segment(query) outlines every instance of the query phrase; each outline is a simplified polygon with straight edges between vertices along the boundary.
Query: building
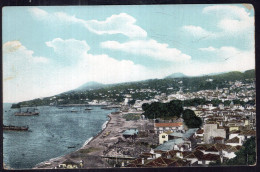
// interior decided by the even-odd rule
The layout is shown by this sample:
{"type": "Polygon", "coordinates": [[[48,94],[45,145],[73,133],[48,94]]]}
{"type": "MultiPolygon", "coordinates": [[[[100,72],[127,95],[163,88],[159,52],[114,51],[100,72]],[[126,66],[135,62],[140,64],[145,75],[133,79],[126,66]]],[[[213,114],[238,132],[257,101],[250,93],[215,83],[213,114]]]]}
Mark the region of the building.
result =
{"type": "Polygon", "coordinates": [[[204,142],[208,144],[212,142],[213,142],[213,138],[215,137],[219,137],[226,138],[226,131],[223,127],[223,130],[222,128],[218,128],[218,125],[216,124],[205,124],[204,127],[204,142]]]}
{"type": "Polygon", "coordinates": [[[159,144],[162,144],[168,141],[169,139],[169,134],[173,132],[171,131],[165,131],[167,132],[160,133],[159,136],[159,144]]]}
{"type": "Polygon", "coordinates": [[[55,168],[71,169],[76,169],[84,167],[83,166],[83,161],[82,160],[78,162],[75,161],[71,159],[68,159],[63,162],[64,163],[59,164],[59,166],[55,168]]]}
{"type": "Polygon", "coordinates": [[[154,129],[155,133],[162,133],[168,131],[172,131],[183,130],[183,123],[181,122],[178,122],[174,123],[154,123],[154,129]]]}
{"type": "Polygon", "coordinates": [[[130,128],[130,129],[124,131],[123,133],[123,137],[126,138],[136,138],[138,134],[138,129],[134,128],[130,128]]]}

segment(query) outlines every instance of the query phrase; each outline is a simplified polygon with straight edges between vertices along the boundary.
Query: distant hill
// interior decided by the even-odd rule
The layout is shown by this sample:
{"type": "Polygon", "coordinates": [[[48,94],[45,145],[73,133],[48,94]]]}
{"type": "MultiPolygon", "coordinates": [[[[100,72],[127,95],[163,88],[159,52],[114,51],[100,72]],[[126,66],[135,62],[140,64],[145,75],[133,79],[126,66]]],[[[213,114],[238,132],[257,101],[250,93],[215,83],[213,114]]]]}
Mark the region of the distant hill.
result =
{"type": "Polygon", "coordinates": [[[232,81],[233,80],[238,80],[251,78],[255,78],[255,69],[251,69],[253,70],[248,70],[244,72],[234,71],[220,74],[212,76],[213,79],[223,79],[232,81]]]}
{"type": "Polygon", "coordinates": [[[150,79],[149,80],[133,82],[129,82],[113,84],[104,84],[96,82],[88,82],[84,84],[78,88],[74,90],[50,97],[21,102],[12,106],[20,105],[25,106],[35,106],[48,105],[54,102],[54,96],[56,100],[63,99],[62,104],[79,104],[86,103],[86,98],[88,101],[95,100],[105,100],[116,102],[120,102],[124,101],[125,94],[131,94],[133,99],[138,100],[148,100],[154,98],[155,95],[159,95],[162,93],[171,94],[177,91],[182,87],[184,92],[192,92],[202,90],[216,89],[216,87],[221,88],[226,88],[230,87],[229,81],[233,81],[240,80],[246,83],[252,83],[255,79],[255,71],[254,69],[243,72],[235,71],[213,75],[196,76],[196,77],[187,76],[183,74],[176,74],[172,76],[180,78],[150,79]],[[143,90],[156,90],[152,92],[143,90]],[[212,81],[208,83],[208,79],[212,79],[212,81]]]}
{"type": "Polygon", "coordinates": [[[180,78],[189,77],[182,73],[174,73],[164,78],[180,78]]]}
{"type": "Polygon", "coordinates": [[[90,90],[99,89],[105,87],[105,84],[100,83],[93,81],[89,82],[88,82],[82,85],[74,90],[72,91],[83,91],[90,90]]]}

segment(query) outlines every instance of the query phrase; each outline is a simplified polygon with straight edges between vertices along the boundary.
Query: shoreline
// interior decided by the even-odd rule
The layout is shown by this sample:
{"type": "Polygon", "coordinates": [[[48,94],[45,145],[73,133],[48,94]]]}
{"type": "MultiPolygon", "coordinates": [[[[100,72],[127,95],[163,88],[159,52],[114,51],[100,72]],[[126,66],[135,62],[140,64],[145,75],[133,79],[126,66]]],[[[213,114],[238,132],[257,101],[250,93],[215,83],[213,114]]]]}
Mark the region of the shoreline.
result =
{"type": "Polygon", "coordinates": [[[136,121],[134,120],[127,121],[123,116],[125,114],[130,112],[112,112],[108,114],[109,119],[104,129],[99,132],[85,145],[84,145],[79,149],[55,159],[55,161],[51,161],[52,159],[43,162],[34,167],[34,169],[53,169],[67,160],[71,160],[77,162],[84,161],[84,169],[105,168],[112,168],[111,164],[107,164],[109,163],[102,157],[107,156],[117,156],[114,149],[115,144],[117,144],[119,140],[125,139],[122,134],[126,130],[130,128],[138,128],[140,131],[143,126],[150,122],[149,121],[140,119],[136,121]]]}
{"type": "Polygon", "coordinates": [[[102,125],[101,127],[106,123],[105,127],[94,136],[87,139],[82,146],[78,149],[64,155],[63,155],[56,157],[50,159],[39,163],[35,165],[32,169],[45,169],[40,167],[43,166],[44,166],[49,163],[53,163],[57,161],[61,161],[61,163],[66,160],[67,156],[69,156],[69,155],[78,151],[85,148],[86,147],[93,141],[101,135],[106,129],[111,120],[112,119],[110,115],[112,114],[110,113],[106,116],[110,119],[108,120],[103,124],[102,125]]]}
{"type": "MultiPolygon", "coordinates": [[[[105,131],[108,126],[109,122],[110,124],[111,119],[110,114],[111,114],[110,112],[107,116],[110,118],[108,119],[110,120],[106,121],[106,125],[105,125],[104,129],[103,129],[96,135],[84,146],[83,147],[87,146],[88,145],[94,140],[98,137],[104,132],[102,131],[105,131]]],[[[103,125],[102,124],[102,126],[103,126],[103,125]]]]}

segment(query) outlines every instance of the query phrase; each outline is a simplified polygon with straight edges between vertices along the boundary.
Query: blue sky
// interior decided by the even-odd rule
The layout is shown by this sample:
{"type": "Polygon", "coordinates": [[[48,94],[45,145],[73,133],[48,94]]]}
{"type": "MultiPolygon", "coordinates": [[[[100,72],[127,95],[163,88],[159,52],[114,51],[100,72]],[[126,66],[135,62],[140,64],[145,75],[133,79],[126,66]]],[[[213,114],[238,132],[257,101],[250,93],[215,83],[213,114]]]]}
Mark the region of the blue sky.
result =
{"type": "Polygon", "coordinates": [[[240,5],[151,5],[129,6],[62,6],[16,7],[4,7],[2,16],[3,22],[3,70],[4,102],[15,102],[53,95],[76,88],[89,81],[95,81],[103,83],[116,83],[130,81],[135,81],[153,78],[162,78],[172,73],[179,72],[192,76],[210,73],[233,71],[243,71],[254,68],[255,63],[254,46],[254,11],[251,5],[240,5]]]}

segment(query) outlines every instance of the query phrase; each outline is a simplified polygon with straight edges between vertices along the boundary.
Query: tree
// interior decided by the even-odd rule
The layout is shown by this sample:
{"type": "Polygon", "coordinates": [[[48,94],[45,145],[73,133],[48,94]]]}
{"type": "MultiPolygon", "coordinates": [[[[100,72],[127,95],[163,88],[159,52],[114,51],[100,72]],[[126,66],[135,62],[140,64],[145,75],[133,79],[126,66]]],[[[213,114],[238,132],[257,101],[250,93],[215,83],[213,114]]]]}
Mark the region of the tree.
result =
{"type": "Polygon", "coordinates": [[[215,166],[228,165],[228,166],[233,165],[252,165],[256,164],[256,144],[255,137],[251,137],[245,142],[240,150],[235,153],[236,155],[237,156],[233,158],[226,161],[222,163],[221,163],[218,161],[214,163],[210,163],[211,166],[215,166]]]}
{"type": "Polygon", "coordinates": [[[168,110],[169,116],[175,116],[180,117],[183,111],[182,102],[183,101],[178,100],[174,100],[172,101],[167,104],[166,105],[168,110]]]}
{"type": "Polygon", "coordinates": [[[182,117],[186,126],[189,128],[200,128],[202,124],[202,121],[200,117],[197,117],[195,113],[193,113],[195,112],[189,109],[187,109],[183,111],[183,113],[182,117]]]}
{"type": "Polygon", "coordinates": [[[136,100],[132,99],[134,100],[130,100],[128,103],[131,105],[134,105],[136,100]]]}
{"type": "Polygon", "coordinates": [[[169,119],[176,116],[176,117],[180,117],[182,112],[183,112],[182,103],[182,102],[178,100],[174,100],[169,103],[165,103],[155,102],[151,103],[150,105],[145,103],[145,104],[142,105],[142,108],[145,112],[142,114],[144,115],[150,119],[158,118],[169,119]]]}
{"type": "Polygon", "coordinates": [[[251,137],[245,142],[240,150],[235,153],[236,155],[237,156],[227,161],[224,165],[254,165],[256,162],[256,144],[255,137],[251,137]]]}

